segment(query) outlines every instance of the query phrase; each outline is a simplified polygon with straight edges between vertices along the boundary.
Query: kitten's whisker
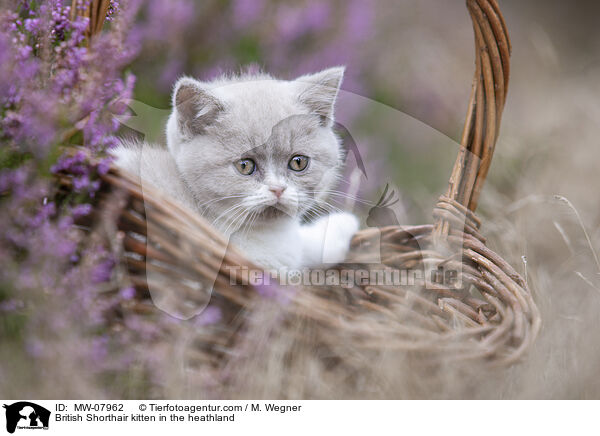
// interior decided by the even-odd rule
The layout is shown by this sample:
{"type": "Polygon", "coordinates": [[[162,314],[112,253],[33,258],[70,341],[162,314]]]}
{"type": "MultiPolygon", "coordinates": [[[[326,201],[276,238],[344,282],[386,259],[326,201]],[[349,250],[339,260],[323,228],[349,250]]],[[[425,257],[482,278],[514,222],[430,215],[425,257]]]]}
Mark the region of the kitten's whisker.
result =
{"type": "Polygon", "coordinates": [[[226,222],[232,217],[227,215],[231,213],[237,212],[238,209],[242,207],[242,205],[236,205],[234,206],[229,208],[222,213],[216,218],[213,221],[213,223],[217,223],[222,218],[226,220],[225,222],[226,222]]]}
{"type": "Polygon", "coordinates": [[[342,212],[342,209],[339,208],[327,202],[321,202],[318,206],[330,212],[333,211],[338,212],[342,212]]]}
{"type": "Polygon", "coordinates": [[[249,221],[254,212],[251,209],[242,220],[240,224],[241,224],[240,228],[235,231],[240,233],[243,236],[245,236],[249,221]]]}
{"type": "Polygon", "coordinates": [[[329,212],[342,212],[342,210],[326,202],[321,202],[323,203],[318,203],[314,205],[303,214],[307,215],[315,220],[316,220],[324,216],[328,215],[329,212]]]}
{"type": "Polygon", "coordinates": [[[343,199],[349,199],[362,204],[372,207],[374,207],[375,204],[371,201],[363,200],[358,198],[354,198],[350,196],[341,195],[337,194],[328,194],[333,196],[329,200],[342,202],[343,199]]]}
{"type": "Polygon", "coordinates": [[[213,222],[216,225],[219,220],[223,217],[227,220],[222,224],[226,224],[231,218],[231,216],[227,217],[226,215],[230,213],[233,215],[237,213],[238,209],[242,209],[245,205],[241,203],[239,203],[227,209],[216,218],[213,222]]]}
{"type": "Polygon", "coordinates": [[[216,202],[223,201],[228,199],[239,198],[245,197],[247,195],[239,193],[241,194],[234,194],[222,197],[215,198],[197,205],[198,208],[206,207],[208,205],[216,202]]]}
{"type": "Polygon", "coordinates": [[[319,215],[314,211],[310,209],[306,211],[305,215],[308,215],[310,219],[311,217],[311,222],[313,222],[320,218],[321,216],[319,215]]]}
{"type": "Polygon", "coordinates": [[[246,236],[250,219],[251,215],[252,217],[253,212],[250,212],[246,218],[244,219],[240,228],[238,231],[245,239],[245,235],[246,236]]]}
{"type": "Polygon", "coordinates": [[[236,229],[235,231],[241,231],[243,235],[247,229],[247,225],[249,220],[249,218],[252,213],[252,211],[246,211],[246,212],[238,217],[238,224],[236,224],[236,229]]]}
{"type": "Polygon", "coordinates": [[[320,191],[307,191],[308,193],[317,194],[324,194],[331,195],[353,200],[370,206],[374,206],[376,204],[370,201],[366,200],[365,200],[354,195],[349,194],[341,191],[329,190],[322,190],[320,191]]]}
{"type": "Polygon", "coordinates": [[[224,234],[228,235],[229,234],[229,229],[232,228],[231,234],[235,232],[240,229],[237,226],[242,222],[244,218],[249,212],[245,209],[240,209],[242,210],[238,212],[232,217],[231,222],[226,229],[225,228],[224,234]],[[242,218],[241,220],[239,219],[242,218]]]}
{"type": "Polygon", "coordinates": [[[238,217],[246,211],[246,209],[245,208],[240,206],[241,207],[237,208],[230,212],[228,217],[226,218],[225,223],[230,222],[228,223],[233,223],[238,217]]]}
{"type": "Polygon", "coordinates": [[[244,238],[249,233],[257,218],[259,214],[259,211],[253,211],[249,218],[247,219],[245,232],[243,234],[244,238]]]}

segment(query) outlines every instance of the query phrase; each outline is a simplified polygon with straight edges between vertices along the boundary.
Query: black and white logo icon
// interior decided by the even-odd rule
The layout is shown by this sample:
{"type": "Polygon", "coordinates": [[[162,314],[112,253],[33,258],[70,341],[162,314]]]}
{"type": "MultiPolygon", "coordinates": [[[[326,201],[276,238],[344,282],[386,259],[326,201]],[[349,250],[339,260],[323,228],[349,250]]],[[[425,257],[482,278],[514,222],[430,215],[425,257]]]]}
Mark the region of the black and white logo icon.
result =
{"type": "Polygon", "coordinates": [[[49,421],[51,412],[43,407],[31,402],[22,401],[7,405],[2,405],[6,410],[6,430],[10,433],[14,433],[16,429],[48,429],[49,421]]]}

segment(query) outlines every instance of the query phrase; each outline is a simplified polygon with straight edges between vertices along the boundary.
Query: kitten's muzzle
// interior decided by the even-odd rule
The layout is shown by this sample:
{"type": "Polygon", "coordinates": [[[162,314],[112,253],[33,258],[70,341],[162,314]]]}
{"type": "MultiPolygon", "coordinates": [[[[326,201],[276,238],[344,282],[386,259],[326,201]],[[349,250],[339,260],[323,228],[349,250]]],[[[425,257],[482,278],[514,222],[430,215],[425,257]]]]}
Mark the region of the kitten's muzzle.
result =
{"type": "Polygon", "coordinates": [[[273,206],[268,206],[264,209],[262,210],[260,215],[263,220],[269,220],[278,218],[284,216],[290,216],[288,212],[285,210],[276,206],[272,205],[273,206]]]}
{"type": "Polygon", "coordinates": [[[285,186],[270,186],[269,189],[269,191],[273,193],[279,200],[286,188],[285,186]]]}

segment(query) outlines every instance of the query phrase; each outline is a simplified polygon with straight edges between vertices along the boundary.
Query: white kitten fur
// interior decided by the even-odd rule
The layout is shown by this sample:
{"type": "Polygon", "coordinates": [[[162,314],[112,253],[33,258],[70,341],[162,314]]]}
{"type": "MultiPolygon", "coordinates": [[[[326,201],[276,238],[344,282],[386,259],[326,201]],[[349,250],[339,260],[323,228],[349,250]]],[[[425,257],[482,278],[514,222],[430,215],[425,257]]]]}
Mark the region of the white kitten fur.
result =
{"type": "Polygon", "coordinates": [[[334,104],[343,74],[343,68],[332,68],[322,72],[301,77],[294,81],[277,80],[267,75],[259,75],[223,78],[208,83],[186,78],[178,80],[173,93],[173,111],[167,124],[167,149],[148,144],[124,143],[114,151],[117,165],[141,177],[144,182],[156,186],[206,217],[254,262],[266,268],[296,268],[343,261],[347,253],[351,237],[358,229],[358,219],[349,213],[335,213],[315,219],[310,224],[301,224],[302,217],[314,218],[318,213],[329,208],[326,198],[339,176],[343,160],[343,153],[338,139],[332,129],[334,104]],[[305,170],[292,171],[290,159],[297,155],[309,157],[305,170]],[[255,166],[254,173],[243,175],[235,165],[242,159],[251,159],[255,166]]]}
{"type": "Polygon", "coordinates": [[[349,248],[349,241],[359,228],[359,223],[357,219],[353,214],[343,213],[333,213],[318,220],[312,226],[300,226],[299,229],[303,244],[303,249],[304,259],[308,264],[313,265],[325,263],[341,263],[345,258],[349,248]]]}
{"type": "Polygon", "coordinates": [[[139,177],[143,180],[142,189],[145,183],[149,183],[154,187],[166,192],[171,197],[175,199],[189,208],[196,210],[196,203],[183,183],[179,174],[174,160],[169,152],[165,148],[155,144],[143,143],[127,140],[122,140],[120,146],[113,150],[112,153],[116,158],[116,165],[139,177]]]}

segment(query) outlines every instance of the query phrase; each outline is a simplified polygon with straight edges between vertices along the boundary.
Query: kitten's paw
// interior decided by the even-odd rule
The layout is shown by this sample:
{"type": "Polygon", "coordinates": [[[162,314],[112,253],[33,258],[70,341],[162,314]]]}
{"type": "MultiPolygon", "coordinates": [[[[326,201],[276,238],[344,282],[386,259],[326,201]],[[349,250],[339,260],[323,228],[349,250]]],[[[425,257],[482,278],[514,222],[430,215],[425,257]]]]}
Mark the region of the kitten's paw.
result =
{"type": "Polygon", "coordinates": [[[359,230],[359,221],[353,214],[342,212],[331,214],[323,219],[327,221],[327,228],[323,248],[323,263],[339,263],[345,260],[350,247],[350,242],[353,236],[359,230]]]}

